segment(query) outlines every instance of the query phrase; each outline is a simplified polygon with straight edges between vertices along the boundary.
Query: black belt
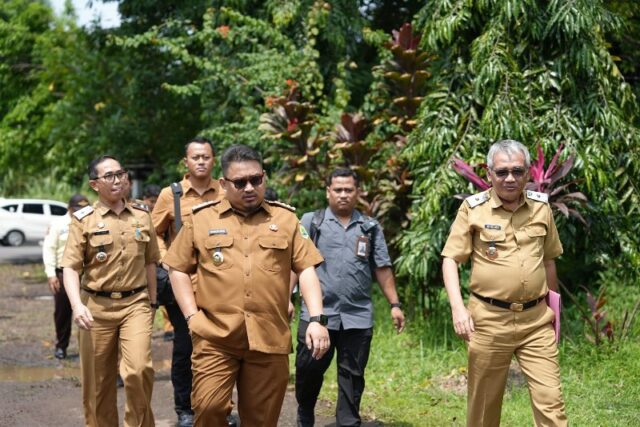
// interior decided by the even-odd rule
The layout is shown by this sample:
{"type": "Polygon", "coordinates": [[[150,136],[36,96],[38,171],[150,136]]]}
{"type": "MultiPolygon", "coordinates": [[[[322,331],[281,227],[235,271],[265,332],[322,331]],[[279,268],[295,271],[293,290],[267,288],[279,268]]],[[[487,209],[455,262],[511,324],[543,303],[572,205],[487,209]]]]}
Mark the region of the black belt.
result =
{"type": "Polygon", "coordinates": [[[473,296],[485,302],[495,306],[513,311],[518,312],[534,307],[544,299],[545,299],[546,295],[530,301],[523,303],[514,303],[495,299],[482,296],[474,292],[471,292],[473,296]]]}
{"type": "Polygon", "coordinates": [[[140,287],[127,291],[111,292],[97,291],[86,288],[81,288],[85,291],[94,295],[103,297],[107,297],[113,299],[120,299],[128,297],[137,293],[147,288],[144,286],[140,287]]]}

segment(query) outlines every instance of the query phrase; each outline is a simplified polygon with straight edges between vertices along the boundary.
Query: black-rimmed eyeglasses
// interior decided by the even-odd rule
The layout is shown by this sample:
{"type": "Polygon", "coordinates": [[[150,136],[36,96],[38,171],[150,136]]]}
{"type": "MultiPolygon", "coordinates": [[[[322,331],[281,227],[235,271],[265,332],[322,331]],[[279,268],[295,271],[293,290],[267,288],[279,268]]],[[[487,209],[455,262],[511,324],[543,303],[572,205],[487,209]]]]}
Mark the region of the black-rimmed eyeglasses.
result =
{"type": "Polygon", "coordinates": [[[258,187],[263,183],[264,173],[263,171],[261,174],[243,178],[233,180],[224,176],[224,180],[231,182],[236,190],[242,190],[247,187],[247,183],[250,183],[252,187],[258,187]]]}
{"type": "Polygon", "coordinates": [[[114,183],[116,178],[121,181],[127,179],[128,179],[128,172],[125,168],[121,170],[111,173],[106,173],[105,175],[94,178],[95,179],[103,179],[108,183],[114,183]]]}

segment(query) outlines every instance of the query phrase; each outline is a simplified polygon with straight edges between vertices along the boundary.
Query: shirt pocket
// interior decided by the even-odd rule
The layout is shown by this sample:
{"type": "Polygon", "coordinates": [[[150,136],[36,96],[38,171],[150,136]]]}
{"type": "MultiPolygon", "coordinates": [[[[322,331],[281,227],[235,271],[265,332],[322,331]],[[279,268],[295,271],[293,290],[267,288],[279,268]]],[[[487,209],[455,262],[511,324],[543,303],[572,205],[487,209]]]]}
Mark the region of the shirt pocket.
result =
{"type": "Polygon", "coordinates": [[[275,272],[280,272],[282,268],[282,265],[290,265],[290,260],[288,255],[289,251],[287,250],[289,246],[286,238],[275,236],[263,236],[258,238],[259,249],[257,262],[259,266],[265,270],[275,272]]]}
{"type": "Polygon", "coordinates": [[[536,257],[540,257],[543,253],[544,243],[547,233],[547,228],[543,225],[531,225],[525,228],[525,232],[528,237],[531,241],[533,245],[532,256],[536,257]]]}
{"type": "Polygon", "coordinates": [[[133,237],[133,241],[130,247],[132,251],[134,256],[142,256],[146,253],[146,248],[151,238],[149,228],[141,228],[134,229],[133,237]]]}
{"type": "Polygon", "coordinates": [[[206,238],[204,245],[206,250],[204,255],[205,259],[200,261],[204,268],[212,272],[214,272],[227,269],[233,266],[231,255],[231,250],[235,239],[231,236],[225,235],[214,235],[206,238]]]}
{"type": "MultiPolygon", "coordinates": [[[[114,251],[113,236],[110,234],[91,234],[88,240],[89,246],[88,257],[91,262],[105,262],[103,261],[98,261],[95,256],[100,252],[104,252],[108,256],[112,256],[114,251]]],[[[102,230],[98,231],[101,232],[102,230]]]]}
{"type": "Polygon", "coordinates": [[[479,236],[481,243],[481,251],[485,257],[488,249],[491,245],[493,243],[498,251],[502,250],[506,250],[506,234],[504,230],[496,230],[482,229],[479,236]]]}

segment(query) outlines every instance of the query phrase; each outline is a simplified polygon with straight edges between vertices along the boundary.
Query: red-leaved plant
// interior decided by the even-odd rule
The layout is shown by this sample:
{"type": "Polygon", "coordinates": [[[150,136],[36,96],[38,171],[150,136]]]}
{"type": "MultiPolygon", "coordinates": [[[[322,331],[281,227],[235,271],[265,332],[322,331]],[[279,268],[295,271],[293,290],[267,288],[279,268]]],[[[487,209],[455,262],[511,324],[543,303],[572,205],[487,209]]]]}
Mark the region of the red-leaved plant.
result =
{"type": "MultiPolygon", "coordinates": [[[[560,180],[566,177],[574,164],[575,155],[571,154],[565,161],[560,161],[560,155],[565,147],[561,144],[548,167],[545,169],[544,153],[540,145],[537,146],[537,159],[532,161],[529,172],[530,180],[526,185],[526,189],[548,194],[551,206],[559,211],[567,217],[572,216],[586,224],[584,217],[573,206],[577,204],[584,205],[588,200],[582,192],[566,192],[572,184],[576,184],[578,180],[572,180],[556,186],[560,180]]],[[[462,160],[457,158],[452,160],[451,164],[454,170],[470,182],[480,191],[485,191],[491,187],[491,183],[482,178],[475,172],[474,168],[462,160]]],[[[456,198],[465,198],[469,194],[456,194],[456,198]]],[[[487,170],[487,164],[481,164],[477,166],[487,170]]]]}

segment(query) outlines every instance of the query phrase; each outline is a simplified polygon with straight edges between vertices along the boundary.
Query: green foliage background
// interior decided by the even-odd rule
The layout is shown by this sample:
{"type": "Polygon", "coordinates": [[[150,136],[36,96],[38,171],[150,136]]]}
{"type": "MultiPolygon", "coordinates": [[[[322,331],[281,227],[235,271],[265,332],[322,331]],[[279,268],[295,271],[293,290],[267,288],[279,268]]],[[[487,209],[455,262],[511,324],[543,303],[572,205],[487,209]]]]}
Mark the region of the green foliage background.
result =
{"type": "MultiPolygon", "coordinates": [[[[459,203],[452,195],[474,190],[448,166],[454,156],[478,165],[490,144],[501,138],[520,139],[533,150],[540,143],[549,158],[562,143],[578,157],[570,177],[590,201],[583,211],[589,227],[557,215],[566,254],[559,261],[560,278],[570,290],[601,287],[614,270],[625,284],[637,287],[640,270],[640,171],[638,119],[638,40],[640,8],[634,1],[434,0],[424,3],[399,0],[249,0],[165,2],[118,0],[122,21],[120,28],[77,27],[71,8],[57,18],[45,1],[9,0],[0,5],[0,155],[0,189],[4,197],[48,192],[64,199],[72,189],[85,189],[84,167],[93,156],[109,152],[127,164],[151,171],[146,181],[165,184],[179,177],[184,141],[200,133],[212,138],[218,152],[237,142],[257,147],[269,160],[267,170],[280,195],[304,212],[325,204],[322,179],[327,170],[347,160],[336,131],[346,114],[362,113],[370,128],[361,136],[350,134],[367,162],[356,166],[365,174],[365,207],[380,216],[396,257],[402,298],[417,315],[443,308],[439,255],[459,203]],[[404,47],[403,55],[415,48],[429,55],[426,85],[415,97],[420,107],[415,117],[399,114],[401,98],[389,77],[392,61],[390,32],[409,21],[418,47],[404,47]],[[296,149],[296,131],[268,135],[259,118],[274,111],[272,102],[296,87],[297,101],[309,107],[307,132],[296,149]]],[[[396,83],[412,76],[396,73],[396,83]]]]}

